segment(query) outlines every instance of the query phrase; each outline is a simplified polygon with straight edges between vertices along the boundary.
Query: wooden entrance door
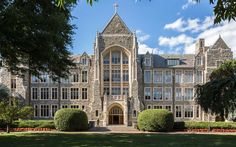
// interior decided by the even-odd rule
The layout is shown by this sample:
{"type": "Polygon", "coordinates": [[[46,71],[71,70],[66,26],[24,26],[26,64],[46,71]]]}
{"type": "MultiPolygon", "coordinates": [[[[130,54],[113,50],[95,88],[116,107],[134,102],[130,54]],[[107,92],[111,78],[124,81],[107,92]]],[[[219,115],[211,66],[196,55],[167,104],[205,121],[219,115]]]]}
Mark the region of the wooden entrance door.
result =
{"type": "Polygon", "coordinates": [[[112,125],[119,125],[124,124],[124,119],[122,118],[124,118],[123,114],[123,110],[119,107],[118,106],[114,106],[109,112],[109,124],[112,125]]]}

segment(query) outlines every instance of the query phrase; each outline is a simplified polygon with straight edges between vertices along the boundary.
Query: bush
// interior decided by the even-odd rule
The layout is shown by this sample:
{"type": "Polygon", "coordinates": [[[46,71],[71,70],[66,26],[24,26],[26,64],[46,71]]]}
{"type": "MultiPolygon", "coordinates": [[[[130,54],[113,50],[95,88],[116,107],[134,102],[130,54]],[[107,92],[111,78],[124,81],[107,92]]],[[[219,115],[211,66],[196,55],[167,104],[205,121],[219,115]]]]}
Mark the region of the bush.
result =
{"type": "Polygon", "coordinates": [[[175,130],[194,129],[236,129],[236,123],[234,122],[197,122],[191,121],[187,121],[185,122],[175,122],[174,127],[175,130]]]}
{"type": "Polygon", "coordinates": [[[162,109],[148,109],[150,110],[145,110],[139,114],[138,119],[138,128],[143,131],[171,131],[173,129],[174,121],[173,115],[170,111],[162,109]]]}
{"type": "Polygon", "coordinates": [[[71,109],[65,108],[67,109],[61,109],[57,111],[54,117],[54,121],[56,128],[57,129],[61,131],[80,131],[87,130],[88,128],[88,120],[87,116],[85,112],[79,109],[71,109]]]}
{"type": "MultiPolygon", "coordinates": [[[[54,121],[52,120],[16,120],[18,121],[14,121],[10,126],[12,128],[48,128],[55,129],[54,121]]],[[[5,123],[0,121],[0,128],[6,128],[6,124],[5,123]]]]}
{"type": "Polygon", "coordinates": [[[16,121],[14,122],[12,127],[19,128],[48,128],[55,129],[54,121],[52,120],[18,120],[20,121],[16,121]]]}

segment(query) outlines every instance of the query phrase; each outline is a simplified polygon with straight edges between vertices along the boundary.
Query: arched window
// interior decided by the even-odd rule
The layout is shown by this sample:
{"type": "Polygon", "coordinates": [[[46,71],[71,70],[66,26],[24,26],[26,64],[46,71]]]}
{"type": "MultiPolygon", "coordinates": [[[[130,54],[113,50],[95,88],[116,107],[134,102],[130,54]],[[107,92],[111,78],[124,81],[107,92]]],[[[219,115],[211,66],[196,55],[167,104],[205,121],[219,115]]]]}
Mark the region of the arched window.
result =
{"type": "Polygon", "coordinates": [[[123,112],[121,108],[117,106],[114,107],[110,110],[109,115],[123,115],[123,112]]]}
{"type": "Polygon", "coordinates": [[[116,51],[112,52],[112,64],[120,64],[120,52],[119,51],[116,51]]]}
{"type": "Polygon", "coordinates": [[[104,58],[103,63],[105,64],[109,64],[109,52],[104,58]]]}
{"type": "Polygon", "coordinates": [[[123,53],[123,64],[128,64],[128,56],[127,58],[126,54],[123,53]]]}

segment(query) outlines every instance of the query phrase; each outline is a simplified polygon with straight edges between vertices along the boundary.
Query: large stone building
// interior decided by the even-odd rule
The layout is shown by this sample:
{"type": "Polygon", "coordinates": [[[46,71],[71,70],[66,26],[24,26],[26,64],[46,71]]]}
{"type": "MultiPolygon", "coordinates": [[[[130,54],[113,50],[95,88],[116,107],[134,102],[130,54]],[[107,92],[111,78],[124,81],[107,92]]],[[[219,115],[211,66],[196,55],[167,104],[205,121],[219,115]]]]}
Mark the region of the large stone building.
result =
{"type": "Polygon", "coordinates": [[[72,56],[77,64],[77,68],[71,70],[71,74],[68,79],[61,79],[61,83],[56,83],[51,80],[47,74],[40,75],[41,78],[31,76],[31,81],[30,88],[27,80],[28,78],[23,79],[16,76],[12,75],[4,69],[0,70],[1,75],[0,82],[8,86],[14,94],[24,98],[26,102],[34,107],[34,119],[51,119],[59,108],[80,108],[86,112],[90,121],[94,121],[101,126],[116,124],[132,125],[136,123],[137,119],[138,113],[146,109],[167,109],[173,112],[176,121],[191,120],[214,120],[213,116],[204,113],[201,109],[194,101],[194,86],[197,84],[202,84],[207,81],[210,73],[224,61],[233,58],[233,54],[230,48],[226,44],[220,36],[213,46],[205,46],[204,39],[199,39],[196,43],[196,50],[195,54],[174,55],[168,54],[161,55],[148,53],[144,54],[138,54],[138,44],[136,34],[130,31],[117,13],[115,13],[102,32],[97,33],[94,45],[94,55],[85,54],[72,56]]]}

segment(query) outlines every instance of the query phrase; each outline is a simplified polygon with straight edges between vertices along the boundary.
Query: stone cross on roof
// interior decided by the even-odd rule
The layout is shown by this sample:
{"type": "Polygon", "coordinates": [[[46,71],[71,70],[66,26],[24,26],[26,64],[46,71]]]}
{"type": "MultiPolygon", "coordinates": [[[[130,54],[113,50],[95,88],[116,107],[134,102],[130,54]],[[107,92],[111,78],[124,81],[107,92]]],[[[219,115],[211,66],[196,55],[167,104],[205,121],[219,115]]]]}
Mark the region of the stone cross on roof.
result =
{"type": "Polygon", "coordinates": [[[116,2],[114,5],[115,11],[116,14],[119,6],[116,2]]]}

